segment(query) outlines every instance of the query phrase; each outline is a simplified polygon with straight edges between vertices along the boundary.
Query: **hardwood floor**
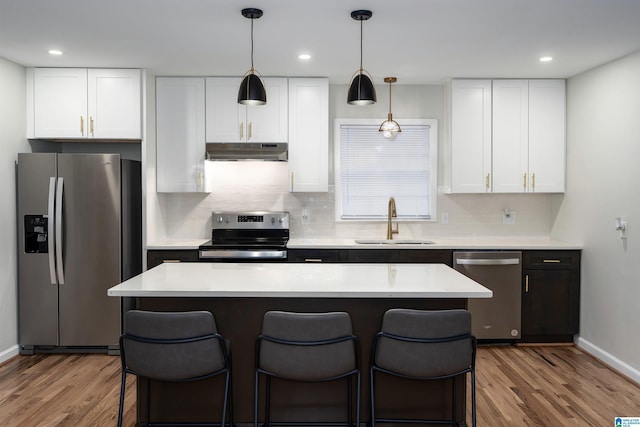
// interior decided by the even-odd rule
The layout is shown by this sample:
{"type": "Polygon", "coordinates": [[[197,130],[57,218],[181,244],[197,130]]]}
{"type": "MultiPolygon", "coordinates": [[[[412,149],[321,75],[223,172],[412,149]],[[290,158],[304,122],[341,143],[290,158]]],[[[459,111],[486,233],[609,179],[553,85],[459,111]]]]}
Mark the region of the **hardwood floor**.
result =
{"type": "MultiPolygon", "coordinates": [[[[640,386],[626,379],[574,346],[482,346],[477,351],[477,396],[478,426],[613,426],[614,416],[640,416],[640,386]]],[[[0,366],[0,426],[115,426],[118,406],[120,363],[118,356],[92,355],[41,355],[17,357],[0,366]]],[[[135,421],[135,379],[131,375],[125,405],[125,425],[132,426],[135,421]]]]}

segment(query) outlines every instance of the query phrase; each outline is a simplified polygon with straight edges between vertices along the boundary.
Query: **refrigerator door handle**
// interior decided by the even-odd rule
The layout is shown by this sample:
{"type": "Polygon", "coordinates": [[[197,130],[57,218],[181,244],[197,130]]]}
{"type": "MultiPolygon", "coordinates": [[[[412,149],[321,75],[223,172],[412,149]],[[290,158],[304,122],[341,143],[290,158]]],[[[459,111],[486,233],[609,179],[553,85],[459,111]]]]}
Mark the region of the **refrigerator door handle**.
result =
{"type": "Polygon", "coordinates": [[[50,281],[53,286],[57,284],[56,278],[55,259],[54,223],[55,213],[54,209],[55,205],[55,201],[56,177],[50,177],[48,199],[47,223],[48,229],[48,235],[47,239],[48,251],[49,265],[50,281]]]}
{"type": "Polygon", "coordinates": [[[63,258],[63,244],[62,221],[63,195],[63,177],[58,178],[56,197],[56,204],[55,227],[56,253],[56,261],[58,277],[58,282],[60,285],[65,284],[63,258]]]}

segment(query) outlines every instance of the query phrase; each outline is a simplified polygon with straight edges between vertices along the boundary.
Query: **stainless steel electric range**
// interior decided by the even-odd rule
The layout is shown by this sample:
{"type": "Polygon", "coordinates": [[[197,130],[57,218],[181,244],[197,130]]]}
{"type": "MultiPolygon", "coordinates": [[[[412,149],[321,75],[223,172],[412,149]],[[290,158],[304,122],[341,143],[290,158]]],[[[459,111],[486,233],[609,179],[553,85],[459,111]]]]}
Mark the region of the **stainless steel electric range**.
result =
{"type": "Polygon", "coordinates": [[[212,212],[212,239],[199,247],[199,259],[203,261],[226,262],[256,262],[287,261],[287,251],[286,246],[289,239],[289,213],[282,211],[275,212],[255,211],[253,212],[212,212]]]}

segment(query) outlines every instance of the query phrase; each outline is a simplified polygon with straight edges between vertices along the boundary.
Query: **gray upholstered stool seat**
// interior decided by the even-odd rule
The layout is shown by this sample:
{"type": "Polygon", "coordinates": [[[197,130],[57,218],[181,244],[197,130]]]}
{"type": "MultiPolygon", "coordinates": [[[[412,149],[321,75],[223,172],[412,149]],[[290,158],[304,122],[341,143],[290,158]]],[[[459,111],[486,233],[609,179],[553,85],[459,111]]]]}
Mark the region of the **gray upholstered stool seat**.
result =
{"type": "MultiPolygon", "coordinates": [[[[132,310],[126,313],[124,319],[124,332],[120,339],[120,351],[122,366],[120,401],[118,420],[118,426],[122,425],[123,404],[125,395],[126,375],[131,374],[150,380],[181,382],[202,380],[221,374],[225,374],[224,395],[222,406],[222,418],[220,422],[213,422],[207,425],[233,426],[231,386],[231,361],[228,349],[228,345],[218,332],[213,315],[207,311],[173,312],[156,312],[132,310]]],[[[162,423],[151,423],[149,418],[150,396],[149,380],[147,382],[147,425],[161,425],[162,423]]],[[[180,425],[173,421],[170,425],[180,425]]]]}
{"type": "Polygon", "coordinates": [[[358,340],[352,333],[351,319],[348,313],[342,312],[312,313],[298,313],[279,311],[268,311],[264,316],[261,335],[257,338],[256,347],[254,426],[257,427],[259,415],[259,383],[260,375],[266,376],[265,417],[264,423],[267,427],[271,425],[354,425],[353,415],[352,394],[354,377],[356,384],[356,427],[359,423],[360,401],[360,381],[358,340]],[[311,382],[320,382],[346,379],[347,389],[345,398],[347,410],[347,422],[336,422],[319,420],[312,422],[274,422],[270,420],[271,392],[271,377],[294,381],[311,382]]]}
{"type": "Polygon", "coordinates": [[[475,363],[476,339],[471,333],[471,314],[466,310],[435,310],[391,309],[386,312],[383,318],[381,331],[377,334],[373,345],[370,371],[372,427],[378,422],[389,423],[399,422],[416,423],[455,424],[455,380],[452,387],[453,392],[452,415],[451,420],[417,420],[377,417],[375,395],[375,374],[382,373],[410,379],[423,380],[451,378],[461,375],[471,374],[472,412],[472,426],[476,426],[475,383],[475,363]]]}

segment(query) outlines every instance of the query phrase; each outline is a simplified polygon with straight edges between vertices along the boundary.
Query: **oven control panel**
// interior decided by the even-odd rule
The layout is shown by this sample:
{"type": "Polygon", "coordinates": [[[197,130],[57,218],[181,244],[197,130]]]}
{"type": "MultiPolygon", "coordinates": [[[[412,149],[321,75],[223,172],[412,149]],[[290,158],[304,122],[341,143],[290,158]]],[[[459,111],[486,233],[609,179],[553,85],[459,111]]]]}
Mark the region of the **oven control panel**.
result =
{"type": "Polygon", "coordinates": [[[212,221],[213,229],[289,229],[289,212],[212,212],[212,221]]]}

